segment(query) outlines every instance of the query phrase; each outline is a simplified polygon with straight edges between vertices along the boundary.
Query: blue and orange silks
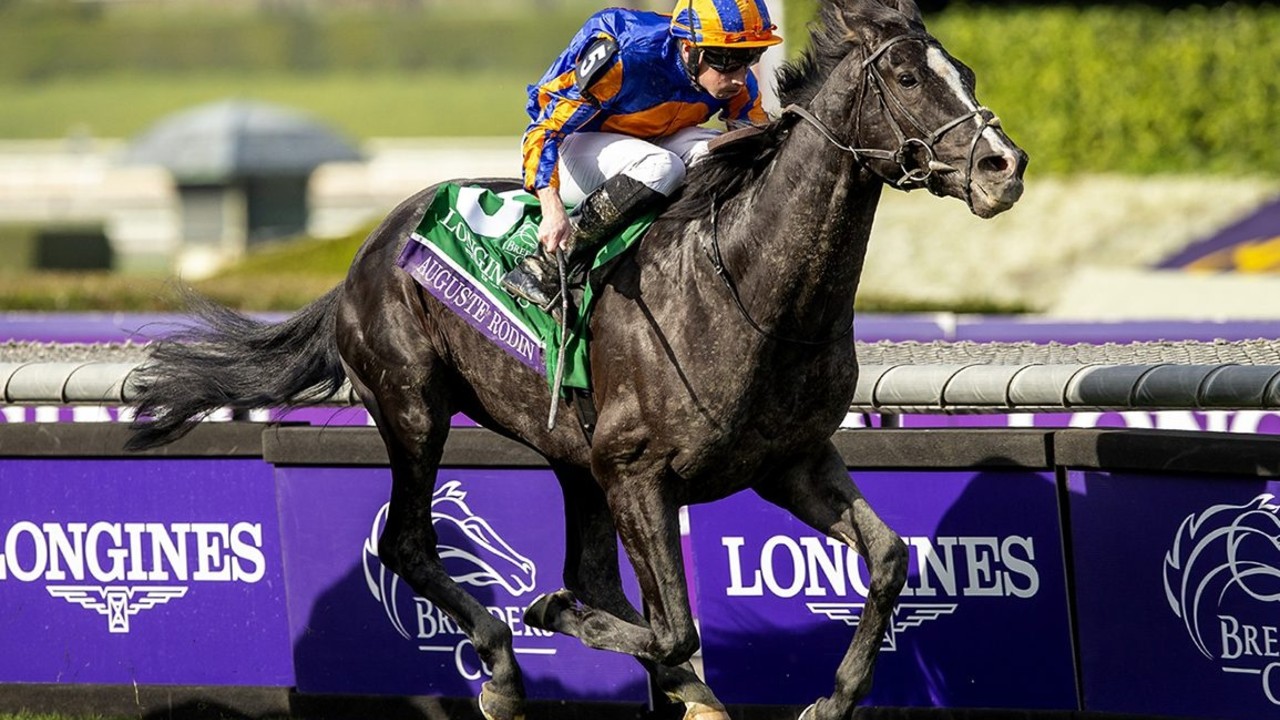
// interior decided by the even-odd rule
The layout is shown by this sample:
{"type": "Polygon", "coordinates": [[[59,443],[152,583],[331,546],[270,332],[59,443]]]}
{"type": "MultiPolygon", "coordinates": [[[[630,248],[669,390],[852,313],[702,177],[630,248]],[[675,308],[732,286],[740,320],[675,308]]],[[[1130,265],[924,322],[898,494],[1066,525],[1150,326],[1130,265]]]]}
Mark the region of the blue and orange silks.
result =
{"type": "Polygon", "coordinates": [[[529,86],[528,114],[532,120],[523,137],[523,181],[527,191],[559,186],[558,169],[559,143],[573,132],[613,132],[648,140],[670,136],[683,129],[700,125],[718,113],[727,123],[767,123],[755,77],[748,72],[744,89],[731,99],[721,101],[690,80],[680,56],[680,40],[670,33],[671,16],[657,13],[614,8],[592,15],[536,85],[529,86]],[[599,38],[613,39],[618,49],[585,92],[579,88],[575,66],[583,52],[599,38]]]}

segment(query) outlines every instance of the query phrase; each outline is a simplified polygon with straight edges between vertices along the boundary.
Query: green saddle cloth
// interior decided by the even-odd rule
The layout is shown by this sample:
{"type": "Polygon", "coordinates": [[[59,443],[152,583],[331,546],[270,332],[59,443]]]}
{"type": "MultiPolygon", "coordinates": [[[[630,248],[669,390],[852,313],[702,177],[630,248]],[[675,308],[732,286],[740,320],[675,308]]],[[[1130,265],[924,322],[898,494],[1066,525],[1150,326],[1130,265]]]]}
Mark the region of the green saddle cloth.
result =
{"type": "MultiPolygon", "coordinates": [[[[485,188],[442,184],[414,234],[410,238],[396,263],[429,292],[501,348],[553,382],[560,343],[560,325],[549,313],[507,294],[500,286],[501,277],[537,247],[537,230],[542,216],[537,198],[522,190],[494,194],[485,188]]],[[[590,389],[588,362],[589,318],[597,290],[589,279],[570,317],[563,380],[564,387],[590,389]]],[[[637,220],[601,247],[590,268],[598,269],[630,248],[654,222],[656,211],[637,220]]]]}

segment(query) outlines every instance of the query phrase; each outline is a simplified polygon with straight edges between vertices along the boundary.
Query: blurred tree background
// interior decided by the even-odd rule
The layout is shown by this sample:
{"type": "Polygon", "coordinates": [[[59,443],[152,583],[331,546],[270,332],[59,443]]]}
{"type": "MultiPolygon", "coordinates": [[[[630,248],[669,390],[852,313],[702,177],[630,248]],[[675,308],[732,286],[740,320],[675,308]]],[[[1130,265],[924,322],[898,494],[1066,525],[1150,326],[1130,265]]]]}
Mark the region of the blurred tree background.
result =
{"type": "MultiPolygon", "coordinates": [[[[215,3],[190,0],[0,0],[0,138],[47,138],[77,134],[104,137],[130,137],[164,114],[227,96],[248,97],[305,109],[356,138],[380,136],[518,136],[524,125],[524,85],[535,80],[585,16],[603,3],[580,0],[477,0],[465,3],[422,0],[224,0],[215,3]]],[[[922,0],[931,32],[979,74],[981,100],[998,111],[1036,160],[1033,172],[1193,172],[1274,174],[1280,170],[1280,28],[1280,6],[1246,2],[1211,6],[1181,2],[1036,2],[922,0]]],[[[818,0],[789,0],[785,14],[791,53],[799,51],[818,0]]],[[[667,1],[631,4],[669,11],[667,1]]]]}

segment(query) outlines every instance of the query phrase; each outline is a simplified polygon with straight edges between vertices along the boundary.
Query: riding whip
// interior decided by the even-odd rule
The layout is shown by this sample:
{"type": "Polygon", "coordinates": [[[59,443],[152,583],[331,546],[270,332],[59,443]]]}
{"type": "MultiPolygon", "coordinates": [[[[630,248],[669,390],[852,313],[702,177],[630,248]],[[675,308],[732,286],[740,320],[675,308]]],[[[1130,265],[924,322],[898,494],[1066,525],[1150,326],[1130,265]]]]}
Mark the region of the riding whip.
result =
{"type": "Polygon", "coordinates": [[[568,333],[569,304],[568,281],[566,273],[565,252],[561,249],[557,249],[556,256],[559,272],[561,308],[560,319],[560,331],[559,348],[551,392],[549,413],[547,429],[552,431],[555,427],[558,407],[562,386],[568,333]]]}

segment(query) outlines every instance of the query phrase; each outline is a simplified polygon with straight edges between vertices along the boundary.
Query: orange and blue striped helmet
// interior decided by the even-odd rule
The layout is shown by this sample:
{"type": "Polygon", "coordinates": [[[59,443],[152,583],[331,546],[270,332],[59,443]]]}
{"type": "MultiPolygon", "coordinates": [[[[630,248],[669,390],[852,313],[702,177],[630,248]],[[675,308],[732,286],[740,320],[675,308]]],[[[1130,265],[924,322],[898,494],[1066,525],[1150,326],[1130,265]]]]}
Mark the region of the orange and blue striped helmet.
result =
{"type": "Polygon", "coordinates": [[[777,28],[772,23],[764,0],[679,0],[672,13],[671,32],[674,36],[687,40],[698,46],[737,48],[760,48],[781,43],[783,38],[774,32],[777,28]]]}

